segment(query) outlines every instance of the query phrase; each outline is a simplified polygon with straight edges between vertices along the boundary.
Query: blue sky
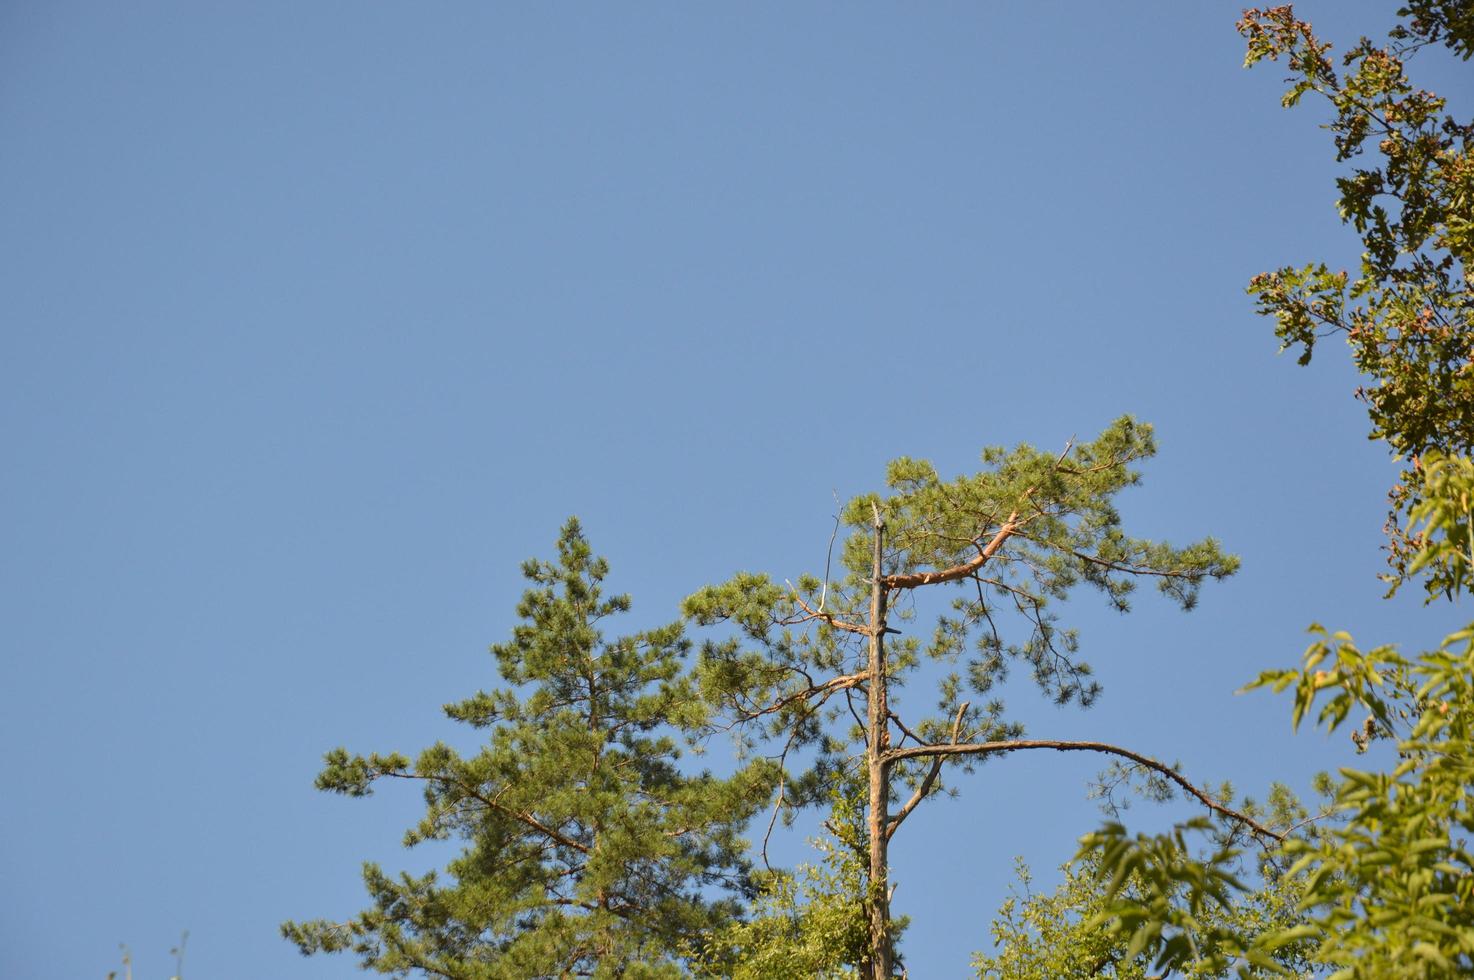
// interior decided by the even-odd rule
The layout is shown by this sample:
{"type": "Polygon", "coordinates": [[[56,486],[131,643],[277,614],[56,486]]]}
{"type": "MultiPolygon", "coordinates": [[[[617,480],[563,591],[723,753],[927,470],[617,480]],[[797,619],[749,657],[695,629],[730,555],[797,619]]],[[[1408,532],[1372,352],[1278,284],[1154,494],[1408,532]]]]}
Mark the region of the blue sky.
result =
{"type": "MultiPolygon", "coordinates": [[[[413,750],[455,732],[438,708],[496,680],[485,648],[511,629],[521,559],[548,553],[561,520],[576,512],[645,624],[670,618],[683,594],[742,568],[788,577],[822,568],[833,498],[877,488],[886,459],[908,453],[960,473],[986,444],[1087,438],[1124,411],[1157,424],[1162,453],[1122,505],[1137,533],[1185,540],[1213,533],[1244,558],[1244,570],[1185,616],[1146,595],[1126,618],[1085,594],[1070,612],[1107,691],[1084,716],[1014,697],[1034,735],[1114,739],[1251,791],[1345,761],[1349,742],[1289,733],[1285,703],[1231,692],[1260,669],[1293,662],[1314,619],[1380,642],[1434,643],[1462,612],[1380,600],[1378,531],[1392,468],[1349,394],[1356,381],[1333,345],[1310,371],[1281,356],[1241,290],[1250,274],[1287,261],[1355,261],[1355,239],[1335,222],[1330,147],[1317,110],[1280,111],[1278,69],[1242,72],[1235,4],[583,4],[7,3],[0,11],[0,480],[3,637],[0,731],[10,752],[0,806],[0,956],[8,976],[103,977],[129,942],[141,978],[167,976],[179,930],[190,929],[187,976],[353,977],[351,959],[302,959],[275,932],[284,917],[346,916],[364,905],[358,863],[421,867],[397,842],[418,808],[412,790],[355,802],[311,789],[325,748],[413,750]]],[[[912,976],[960,975],[1009,885],[1015,853],[1047,873],[1100,818],[1082,789],[1098,762],[1037,756],[995,762],[910,820],[893,851],[912,976]]],[[[1316,2],[1300,11],[1343,43],[1390,26],[1392,4],[1316,2]]],[[[1457,92],[1469,69],[1429,59],[1428,85],[1457,92]]]]}

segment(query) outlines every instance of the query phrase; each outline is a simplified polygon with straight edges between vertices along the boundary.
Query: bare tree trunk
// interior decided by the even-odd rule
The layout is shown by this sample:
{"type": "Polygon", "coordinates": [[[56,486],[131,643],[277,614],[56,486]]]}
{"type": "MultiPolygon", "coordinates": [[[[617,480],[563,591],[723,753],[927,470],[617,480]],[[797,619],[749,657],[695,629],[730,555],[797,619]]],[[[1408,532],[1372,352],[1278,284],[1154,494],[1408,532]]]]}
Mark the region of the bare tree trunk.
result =
{"type": "Polygon", "coordinates": [[[885,757],[890,747],[884,641],[886,626],[886,587],[882,580],[884,525],[877,510],[875,515],[871,605],[869,619],[870,642],[867,684],[868,721],[869,841],[869,929],[873,980],[890,980],[892,955],[889,927],[888,850],[887,844],[889,764],[885,757]]]}

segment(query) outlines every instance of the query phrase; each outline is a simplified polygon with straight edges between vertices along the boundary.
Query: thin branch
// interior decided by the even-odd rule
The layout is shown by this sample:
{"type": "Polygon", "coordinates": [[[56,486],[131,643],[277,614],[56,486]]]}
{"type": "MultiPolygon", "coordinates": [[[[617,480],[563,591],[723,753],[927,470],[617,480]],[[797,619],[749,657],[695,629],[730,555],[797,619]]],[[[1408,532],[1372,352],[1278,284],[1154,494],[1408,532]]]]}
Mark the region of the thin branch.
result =
{"type": "Polygon", "coordinates": [[[590,853],[589,847],[544,824],[531,815],[505,806],[479,793],[455,779],[443,775],[392,771],[384,771],[381,775],[397,778],[445,783],[452,785],[468,796],[536,830],[559,844],[572,848],[586,854],[590,853]]]}
{"type": "Polygon", "coordinates": [[[751,721],[761,716],[776,713],[794,702],[818,698],[820,705],[836,692],[845,689],[860,686],[865,678],[866,674],[853,674],[833,678],[821,684],[814,685],[778,699],[765,707],[755,707],[744,712],[741,722],[751,721]]]}
{"type": "Polygon", "coordinates": [[[869,747],[869,732],[864,722],[859,716],[855,709],[852,697],[851,690],[847,688],[844,693],[847,707],[860,731],[868,753],[869,747]]]}
{"type": "Polygon", "coordinates": [[[1057,631],[1045,617],[1043,600],[1029,593],[1014,589],[1010,589],[1017,612],[1032,623],[1034,636],[1038,637],[1042,647],[1037,663],[1030,656],[1030,662],[1034,663],[1036,680],[1043,688],[1046,681],[1052,679],[1056,692],[1063,692],[1072,684],[1077,692],[1083,692],[1085,680],[1090,675],[1067,656],[1059,652],[1053,638],[1057,631]],[[1045,651],[1052,659],[1052,665],[1046,666],[1044,660],[1045,651]],[[1028,598],[1031,608],[1025,609],[1021,597],[1028,598]],[[1068,680],[1063,679],[1068,674],[1068,680]]]}
{"type": "Polygon", "coordinates": [[[995,742],[965,744],[933,745],[893,750],[885,754],[886,761],[895,762],[910,758],[959,756],[976,756],[1005,753],[1030,749],[1045,749],[1059,751],[1086,751],[1120,756],[1159,773],[1176,784],[1211,810],[1246,825],[1258,833],[1280,841],[1285,840],[1285,835],[1265,827],[1249,816],[1217,802],[1190,782],[1174,769],[1160,762],[1127,749],[1102,742],[1085,741],[1033,740],[1011,740],[995,742]]]}
{"type": "Polygon", "coordinates": [[[778,790],[771,815],[764,836],[761,849],[761,856],[766,869],[772,871],[768,856],[768,845],[780,811],[785,802],[787,781],[786,766],[786,758],[794,743],[800,731],[799,727],[795,725],[779,758],[779,765],[780,769],[778,790]]]}
{"type": "Polygon", "coordinates": [[[901,718],[894,711],[887,711],[889,719],[894,722],[900,728],[903,733],[903,740],[908,737],[919,745],[924,745],[929,744],[904,724],[901,718]]]}
{"type": "MultiPolygon", "coordinates": [[[[1207,573],[1176,570],[1160,570],[1142,566],[1112,561],[1071,549],[1063,549],[1069,554],[1085,562],[1111,570],[1136,575],[1170,578],[1202,578],[1207,573]]],[[[1019,531],[1017,536],[1047,547],[1049,542],[1042,541],[1031,535],[1019,531]]]]}
{"type": "Polygon", "coordinates": [[[783,621],[788,625],[796,625],[800,623],[816,620],[821,620],[836,629],[868,636],[871,632],[869,627],[851,623],[837,619],[834,615],[823,611],[822,604],[820,609],[816,610],[809,606],[798,593],[791,583],[787,583],[792,591],[794,600],[808,615],[801,619],[783,621]]]}
{"type": "Polygon", "coordinates": [[[826,554],[826,561],[823,585],[819,605],[820,613],[824,610],[830,578],[832,559],[832,553],[840,523],[840,506],[836,490],[831,490],[836,504],[836,513],[834,517],[834,523],[826,554]]]}
{"type": "MultiPolygon", "coordinates": [[[[890,821],[885,831],[887,841],[893,836],[903,821],[929,793],[940,771],[944,761],[943,756],[937,756],[934,761],[931,768],[922,782],[909,799],[890,821]]],[[[955,745],[959,737],[962,720],[969,703],[964,701],[959,707],[951,732],[951,744],[955,745]]]]}
{"type": "Polygon", "coordinates": [[[1287,836],[1304,827],[1326,819],[1338,816],[1339,811],[1329,806],[1323,806],[1319,812],[1308,816],[1288,826],[1285,832],[1287,836]]]}
{"type": "Polygon", "coordinates": [[[978,607],[987,623],[993,639],[994,650],[1002,650],[1002,639],[984,596],[982,587],[983,579],[974,578],[978,596],[978,607]]]}

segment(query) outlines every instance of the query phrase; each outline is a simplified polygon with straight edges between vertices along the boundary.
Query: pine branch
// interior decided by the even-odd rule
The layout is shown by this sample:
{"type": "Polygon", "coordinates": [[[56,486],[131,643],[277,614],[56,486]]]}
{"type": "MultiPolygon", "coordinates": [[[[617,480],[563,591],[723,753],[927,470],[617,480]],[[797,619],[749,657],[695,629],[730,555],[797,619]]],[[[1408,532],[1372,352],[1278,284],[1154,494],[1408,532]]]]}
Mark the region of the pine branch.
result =
{"type": "Polygon", "coordinates": [[[1285,840],[1285,834],[1267,828],[1249,816],[1216,801],[1195,786],[1174,769],[1158,761],[1121,747],[1102,742],[1046,740],[1010,740],[996,742],[963,744],[931,745],[893,750],[884,755],[887,763],[913,758],[959,756],[978,756],[1033,749],[1043,749],[1059,751],[1086,751],[1120,756],[1161,774],[1198,800],[1209,809],[1249,827],[1255,832],[1278,841],[1285,840]]]}
{"type": "Polygon", "coordinates": [[[970,576],[983,566],[1020,527],[1019,514],[1015,509],[987,545],[981,548],[977,557],[961,564],[943,570],[884,576],[880,580],[883,586],[889,589],[910,589],[962,579],[970,576]]]}

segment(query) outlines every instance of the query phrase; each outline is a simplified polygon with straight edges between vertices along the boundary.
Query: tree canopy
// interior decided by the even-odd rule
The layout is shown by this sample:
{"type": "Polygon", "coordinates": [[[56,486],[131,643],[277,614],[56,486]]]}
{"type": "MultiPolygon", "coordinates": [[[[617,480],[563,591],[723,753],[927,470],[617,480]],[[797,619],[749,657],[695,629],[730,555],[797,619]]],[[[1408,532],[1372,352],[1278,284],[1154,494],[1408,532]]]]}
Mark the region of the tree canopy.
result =
{"type": "Polygon", "coordinates": [[[1077,632],[1060,624],[1054,606],[1082,585],[1099,591],[1111,606],[1125,612],[1139,580],[1147,579],[1184,608],[1192,608],[1204,581],[1233,574],[1238,562],[1210,538],[1181,548],[1127,534],[1115,504],[1116,495],[1139,482],[1138,464],[1156,453],[1152,427],[1123,416],[1094,440],[1052,454],[1026,445],[983,450],[981,470],[945,481],[930,463],[902,457],[887,468],[888,495],[859,496],[845,507],[840,519],[850,530],[841,547],[838,576],[800,576],[795,584],[748,572],[689,597],[684,610],[699,625],[731,624],[736,633],[707,640],[698,667],[705,696],[738,733],[741,747],[771,746],[784,774],[779,809],[826,801],[833,786],[861,781],[868,797],[865,835],[868,857],[863,905],[869,920],[868,956],[857,967],[863,976],[892,977],[895,938],[888,918],[891,888],[888,844],[917,806],[943,788],[943,768],[968,770],[988,756],[1028,750],[1089,751],[1129,758],[1176,781],[1211,807],[1220,806],[1169,767],[1136,752],[1103,743],[1023,739],[1023,726],[1009,715],[998,689],[1014,664],[1025,664],[1037,688],[1055,703],[1088,706],[1100,693],[1091,665],[1080,657],[1077,632]],[[936,708],[914,712],[909,684],[926,661],[943,667],[929,695],[936,708]],[[935,590],[946,597],[929,628],[910,629],[920,612],[918,596],[935,590]],[[805,765],[796,765],[797,750],[808,750],[805,765]]]}
{"type": "Polygon", "coordinates": [[[1371,438],[1383,440],[1406,467],[1389,494],[1390,579],[1395,588],[1421,545],[1402,528],[1402,518],[1425,494],[1419,458],[1431,452],[1467,454],[1474,449],[1474,160],[1474,124],[1451,113],[1444,98],[1414,85],[1407,74],[1408,60],[1426,47],[1442,44],[1467,60],[1474,51],[1474,14],[1467,2],[1425,0],[1402,9],[1403,19],[1383,45],[1363,38],[1338,60],[1290,6],[1246,10],[1239,26],[1248,43],[1246,66],[1268,60],[1286,63],[1293,83],[1282,101],[1287,108],[1314,94],[1329,103],[1336,161],[1353,165],[1336,179],[1338,212],[1362,239],[1363,251],[1359,272],[1336,271],[1321,263],[1285,267],[1255,276],[1249,287],[1261,313],[1273,317],[1283,346],[1300,350],[1299,363],[1309,364],[1320,340],[1339,335],[1346,341],[1357,369],[1372,380],[1356,389],[1372,420],[1371,438]]]}
{"type": "MultiPolygon", "coordinates": [[[[1386,769],[1346,767],[1318,782],[1326,802],[1313,813],[1278,785],[1264,807],[1197,784],[1141,747],[1030,736],[1002,694],[1016,668],[1053,704],[1089,707],[1103,689],[1059,607],[1083,589],[1126,613],[1144,580],[1187,611],[1207,581],[1232,575],[1239,563],[1212,538],[1177,546],[1127,532],[1116,501],[1156,450],[1152,428],[1128,416],[1057,453],[1023,445],[983,449],[980,469],[948,479],[929,461],[901,457],[886,469],[886,492],[859,495],[841,508],[824,571],[785,579],[746,571],[689,595],[678,623],[606,640],[602,622],[629,610],[629,598],[602,594],[608,565],[594,557],[575,520],[563,528],[556,562],[528,562],[520,626],[494,652],[504,687],[446,707],[449,717],[487,731],[488,745],[468,758],[439,743],[417,757],[329,752],[319,788],[360,797],[388,778],[421,782],[428,810],[405,843],[457,839],[465,846],[442,874],[391,876],[365,865],[372,907],[347,922],[286,923],[282,931],[306,953],[350,951],[378,972],[476,978],[567,976],[894,977],[903,974],[889,844],[915,810],[989,757],[1027,751],[1096,752],[1163,793],[1180,789],[1207,811],[1163,834],[1134,834],[1117,819],[1087,837],[1053,893],[1033,894],[1027,867],[993,927],[996,952],[974,958],[981,978],[1332,976],[1333,980],[1467,976],[1474,972],[1474,858],[1463,835],[1474,832],[1474,625],[1415,658],[1320,628],[1298,668],[1266,671],[1247,687],[1292,692],[1291,725],[1349,726],[1358,752],[1389,745],[1397,757],[1386,769]],[[742,836],[763,806],[772,805],[766,832],[807,806],[829,808],[815,863],[777,871],[742,836]],[[692,770],[681,746],[721,732],[735,736],[739,762],[730,777],[692,770]],[[705,631],[693,661],[687,628],[705,631]]],[[[1474,56],[1474,16],[1467,2],[1410,2],[1384,45],[1362,39],[1339,59],[1288,6],[1243,13],[1248,65],[1282,60],[1293,72],[1286,107],[1317,94],[1332,108],[1340,213],[1365,246],[1356,275],[1315,263],[1258,274],[1248,290],[1304,364],[1329,335],[1342,335],[1367,383],[1359,390],[1378,438],[1404,466],[1389,499],[1390,586],[1418,580],[1431,600],[1474,590],[1474,417],[1474,128],[1408,79],[1408,59],[1430,46],[1474,56]]]]}
{"type": "Polygon", "coordinates": [[[401,754],[352,755],[342,748],[328,753],[318,788],[351,796],[367,796],[384,780],[411,780],[423,786],[427,815],[404,835],[406,846],[451,838],[465,842],[461,854],[440,874],[390,876],[373,863],[363,869],[373,906],[348,921],[286,922],[282,931],[307,954],[351,950],[366,967],[392,975],[423,974],[479,980],[524,980],[534,976],[667,977],[683,975],[685,958],[703,936],[732,919],[752,887],[742,830],[767,798],[773,777],[767,762],[753,760],[728,779],[690,770],[681,757],[682,736],[702,719],[690,678],[681,671],[688,644],[680,623],[606,639],[603,624],[631,608],[628,596],[603,594],[607,562],[594,556],[577,521],[569,520],[559,537],[556,561],[528,561],[522,571],[531,584],[516,611],[522,620],[509,641],[492,648],[504,686],[445,707],[449,717],[487,731],[487,745],[470,758],[441,743],[424,750],[413,763],[401,754]]]}
{"type": "MultiPolygon", "coordinates": [[[[1317,627],[1299,668],[1265,671],[1247,687],[1291,692],[1293,727],[1310,717],[1330,731],[1351,723],[1355,747],[1386,766],[1345,767],[1326,781],[1331,801],[1318,815],[1289,825],[1282,842],[1259,842],[1295,889],[1295,916],[1292,922],[1209,924],[1188,912],[1207,907],[1231,908],[1245,899],[1246,889],[1229,871],[1242,852],[1233,846],[1198,854],[1185,841],[1204,826],[1185,825],[1166,835],[1130,835],[1117,823],[1085,839],[1081,856],[1109,877],[1104,908],[1093,921],[1158,970],[1189,973],[1206,969],[1237,976],[1289,972],[1276,959],[1286,948],[1302,948],[1320,973],[1337,980],[1457,977],[1474,973],[1474,859],[1466,842],[1474,822],[1469,800],[1474,783],[1474,626],[1454,633],[1434,650],[1410,658],[1388,644],[1365,650],[1348,634],[1317,627]],[[1147,882],[1147,894],[1127,894],[1128,882],[1147,882]],[[1395,753],[1372,750],[1386,742],[1395,753]]],[[[1470,520],[1474,465],[1468,457],[1474,414],[1474,306],[1469,265],[1474,225],[1474,127],[1447,114],[1445,99],[1411,85],[1406,61],[1420,50],[1441,43],[1466,60],[1474,50],[1474,14],[1467,3],[1410,3],[1384,46],[1363,39],[1343,56],[1339,74],[1324,42],[1287,7],[1247,11],[1239,27],[1248,41],[1248,63],[1284,58],[1295,75],[1286,106],[1314,91],[1330,100],[1338,161],[1359,158],[1371,144],[1380,160],[1338,179],[1341,214],[1361,234],[1365,250],[1358,278],[1312,266],[1260,275],[1249,286],[1287,346],[1300,346],[1304,363],[1324,335],[1344,333],[1357,365],[1372,381],[1359,392],[1372,414],[1373,431],[1407,467],[1394,489],[1389,529],[1393,586],[1420,580],[1430,601],[1471,590],[1470,520]]]]}

